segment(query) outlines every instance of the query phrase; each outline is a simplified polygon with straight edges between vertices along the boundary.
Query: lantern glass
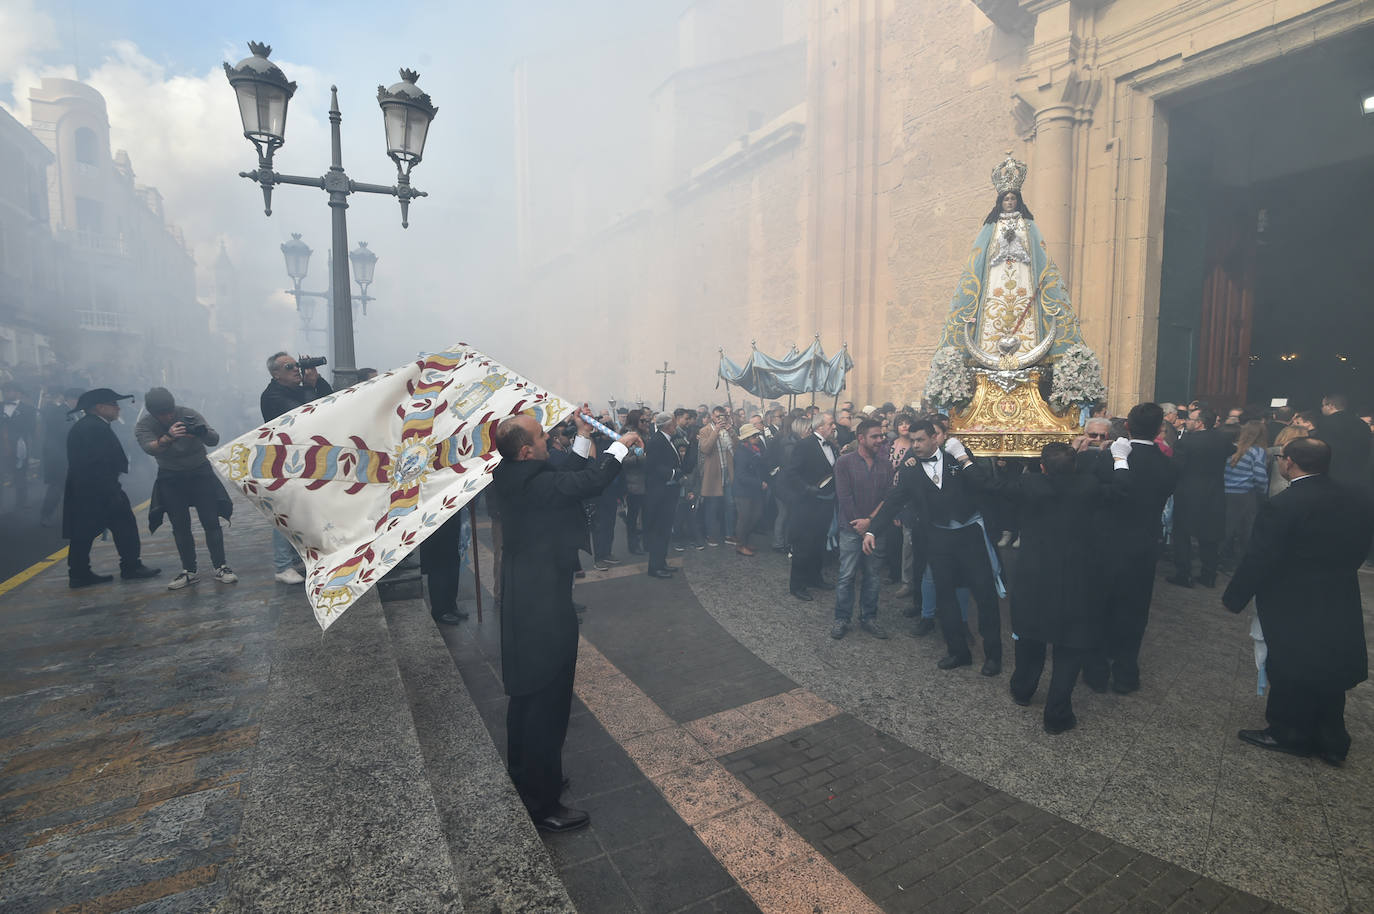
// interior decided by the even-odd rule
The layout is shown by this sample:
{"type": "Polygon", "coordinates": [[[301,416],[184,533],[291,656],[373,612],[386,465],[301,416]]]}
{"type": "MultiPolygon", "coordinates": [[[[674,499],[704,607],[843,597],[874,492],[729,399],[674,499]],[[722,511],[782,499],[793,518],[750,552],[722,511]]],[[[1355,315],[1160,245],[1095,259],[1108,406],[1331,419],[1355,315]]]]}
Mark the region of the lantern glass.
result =
{"type": "Polygon", "coordinates": [[[365,286],[372,283],[377,259],[377,255],[368,249],[366,242],[360,242],[359,247],[350,253],[349,257],[353,270],[353,274],[355,281],[365,286]]]}
{"type": "Polygon", "coordinates": [[[300,235],[293,233],[291,240],[280,246],[285,260],[286,271],[291,279],[298,282],[304,279],[308,272],[308,265],[312,250],[302,241],[300,235]]]}
{"type": "Polygon", "coordinates": [[[402,161],[420,161],[422,157],[430,119],[426,113],[411,105],[400,102],[391,102],[383,105],[387,146],[389,155],[402,161]]]}

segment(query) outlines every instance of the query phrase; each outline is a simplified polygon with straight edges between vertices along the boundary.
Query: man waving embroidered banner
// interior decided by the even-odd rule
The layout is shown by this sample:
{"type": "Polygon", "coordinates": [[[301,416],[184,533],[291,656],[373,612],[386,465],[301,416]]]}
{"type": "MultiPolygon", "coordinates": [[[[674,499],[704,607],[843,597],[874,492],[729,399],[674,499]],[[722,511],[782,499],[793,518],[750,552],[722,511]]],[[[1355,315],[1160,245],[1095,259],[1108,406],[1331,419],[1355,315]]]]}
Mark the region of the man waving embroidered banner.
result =
{"type": "Polygon", "coordinates": [[[561,421],[574,407],[462,343],[304,405],[228,443],[210,456],[215,468],[283,531],[306,563],[306,593],[321,628],[327,628],[357,599],[488,484],[500,457],[493,445],[497,424],[507,417],[525,412],[547,429],[561,421]]]}

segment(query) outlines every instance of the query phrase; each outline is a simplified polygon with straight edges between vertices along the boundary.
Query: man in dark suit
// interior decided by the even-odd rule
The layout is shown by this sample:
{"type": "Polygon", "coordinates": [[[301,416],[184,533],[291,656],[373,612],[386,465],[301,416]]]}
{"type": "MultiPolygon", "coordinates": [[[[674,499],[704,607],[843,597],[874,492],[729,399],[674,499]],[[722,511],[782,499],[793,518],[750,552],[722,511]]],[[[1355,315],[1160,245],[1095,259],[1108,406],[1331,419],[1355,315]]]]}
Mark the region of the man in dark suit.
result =
{"type": "Polygon", "coordinates": [[[90,552],[94,540],[104,529],[110,531],[120,558],[121,577],[126,580],[149,578],[160,572],[141,563],[141,544],[130,502],[119,481],[119,476],[129,471],[127,456],[110,426],[120,415],[119,400],[134,398],[130,395],[120,395],[108,388],[97,388],[81,394],[73,411],[83,410],[86,414],[72,426],[67,438],[67,472],[63,510],[63,536],[70,541],[68,556],[69,586],[74,589],[113,581],[113,576],[93,573],[90,564],[90,552]]]}
{"type": "Polygon", "coordinates": [[[1328,475],[1333,449],[1316,438],[1297,438],[1286,444],[1279,460],[1280,471],[1292,484],[1259,509],[1246,553],[1221,600],[1231,612],[1240,612],[1253,598],[1269,652],[1265,668],[1270,687],[1266,710],[1267,729],[1239,731],[1239,739],[1263,748],[1304,756],[1314,754],[1336,766],[1346,758],[1351,740],[1344,723],[1345,692],[1369,676],[1358,572],[1374,538],[1374,510],[1362,489],[1340,485],[1328,475]]]}
{"type": "MultiPolygon", "coordinates": [[[[936,427],[928,420],[921,420],[911,427],[911,455],[916,459],[906,461],[869,530],[886,530],[904,507],[910,506],[923,537],[936,592],[936,612],[949,654],[936,664],[945,671],[972,664],[966,626],[961,616],[955,588],[962,584],[968,586],[977,605],[979,632],[983,642],[985,661],[980,671],[986,677],[1001,674],[1002,649],[999,587],[991,561],[992,550],[973,496],[988,486],[981,469],[973,465],[966,449],[956,437],[945,438],[943,449],[938,443],[936,427]]],[[[870,553],[877,547],[871,532],[865,536],[864,550],[870,553]]]]}
{"type": "Polygon", "coordinates": [[[790,593],[799,600],[811,601],[810,587],[829,589],[822,575],[826,539],[836,506],[833,469],[839,450],[834,441],[835,424],[831,413],[819,412],[811,420],[811,433],[797,442],[790,455],[783,482],[789,493],[789,538],[792,548],[789,582],[790,593]]]}
{"type": "Polygon", "coordinates": [[[1120,438],[1105,453],[1112,475],[1100,480],[1095,472],[1076,472],[1077,454],[1069,444],[1054,441],[1042,449],[1039,471],[1001,479],[996,487],[1020,509],[1022,542],[1011,589],[1010,605],[1016,667],[1008,685],[1015,704],[1028,706],[1043,673],[1048,645],[1053,645],[1053,661],[1043,717],[1044,730],[1054,735],[1076,727],[1071,697],[1081,666],[1100,638],[1102,571],[1097,555],[1098,535],[1091,520],[1103,506],[1119,501],[1129,489],[1128,457],[1134,446],[1120,438]]]}
{"type": "Polygon", "coordinates": [[[546,831],[567,831],[585,826],[590,820],[586,812],[567,808],[559,801],[562,787],[561,754],[569,720],[578,642],[578,624],[572,600],[572,585],[579,550],[587,532],[582,500],[598,495],[617,477],[628,449],[640,443],[637,433],[628,432],[596,463],[589,462],[591,428],[578,412],[574,414],[578,434],[564,470],[549,466],[546,432],[532,416],[520,415],[504,420],[497,429],[496,446],[503,460],[492,473],[501,508],[503,546],[501,628],[502,677],[509,700],[507,715],[507,769],[537,828],[546,831]]]}
{"type": "Polygon", "coordinates": [[[1192,539],[1197,538],[1200,563],[1198,582],[1208,587],[1215,587],[1219,544],[1225,530],[1224,466],[1235,450],[1232,440],[1216,426],[1216,414],[1206,407],[1191,410],[1184,435],[1179,439],[1174,456],[1178,477],[1175,491],[1173,524],[1175,575],[1169,582],[1185,587],[1192,587],[1192,539]]]}
{"type": "Polygon", "coordinates": [[[1322,400],[1321,415],[1312,436],[1326,442],[1331,449],[1330,478],[1339,484],[1363,488],[1369,485],[1371,445],[1371,432],[1369,426],[1355,413],[1349,409],[1346,397],[1341,394],[1330,394],[1322,400]]]}
{"type": "Polygon", "coordinates": [[[696,467],[695,439],[688,446],[685,459],[680,456],[674,437],[679,421],[676,413],[660,412],[654,419],[656,430],[644,444],[644,541],[648,556],[648,575],[667,580],[677,570],[667,565],[666,557],[683,480],[696,467]]]}
{"type": "MultiPolygon", "coordinates": [[[[1106,603],[1099,647],[1084,663],[1084,681],[1096,691],[1105,691],[1110,683],[1116,692],[1125,694],[1139,689],[1139,654],[1148,619],[1160,548],[1162,511],[1177,482],[1177,469],[1155,443],[1165,417],[1160,405],[1142,402],[1131,409],[1126,419],[1130,448],[1127,465],[1131,473],[1131,484],[1126,493],[1109,507],[1099,511],[1093,525],[1098,546],[1097,558],[1103,570],[1101,598],[1106,603]]],[[[1109,455],[1099,456],[1094,471],[1104,483],[1115,468],[1109,455]]]]}

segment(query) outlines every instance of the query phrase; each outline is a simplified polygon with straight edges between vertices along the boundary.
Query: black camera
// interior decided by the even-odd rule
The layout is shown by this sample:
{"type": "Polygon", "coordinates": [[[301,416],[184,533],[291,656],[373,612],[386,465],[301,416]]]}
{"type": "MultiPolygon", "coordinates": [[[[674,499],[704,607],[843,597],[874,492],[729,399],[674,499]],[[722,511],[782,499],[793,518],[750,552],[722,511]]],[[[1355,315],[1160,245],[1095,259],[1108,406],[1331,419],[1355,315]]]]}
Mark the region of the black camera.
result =
{"type": "Polygon", "coordinates": [[[324,356],[316,357],[311,357],[303,356],[297,359],[297,363],[301,371],[303,372],[309,369],[316,368],[327,364],[327,360],[324,356]]]}
{"type": "Polygon", "coordinates": [[[194,416],[187,415],[178,417],[177,421],[183,424],[189,434],[198,437],[204,437],[207,433],[208,429],[206,424],[198,422],[194,416]]]}

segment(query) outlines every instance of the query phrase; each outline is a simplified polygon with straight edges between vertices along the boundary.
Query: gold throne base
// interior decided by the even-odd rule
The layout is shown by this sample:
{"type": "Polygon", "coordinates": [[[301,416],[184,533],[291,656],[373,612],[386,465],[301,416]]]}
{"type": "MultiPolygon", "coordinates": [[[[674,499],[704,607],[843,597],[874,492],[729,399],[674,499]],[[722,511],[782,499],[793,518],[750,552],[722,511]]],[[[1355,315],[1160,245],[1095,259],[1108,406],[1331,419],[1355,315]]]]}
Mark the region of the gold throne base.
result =
{"type": "Polygon", "coordinates": [[[1052,442],[1070,442],[1083,432],[1077,421],[1076,410],[1070,408],[1068,415],[1058,415],[1044,400],[1039,391],[1040,371],[1029,370],[1028,379],[1005,391],[980,370],[977,375],[975,392],[968,409],[950,414],[950,434],[957,436],[975,456],[1039,457],[1043,446],[1052,442]]]}

